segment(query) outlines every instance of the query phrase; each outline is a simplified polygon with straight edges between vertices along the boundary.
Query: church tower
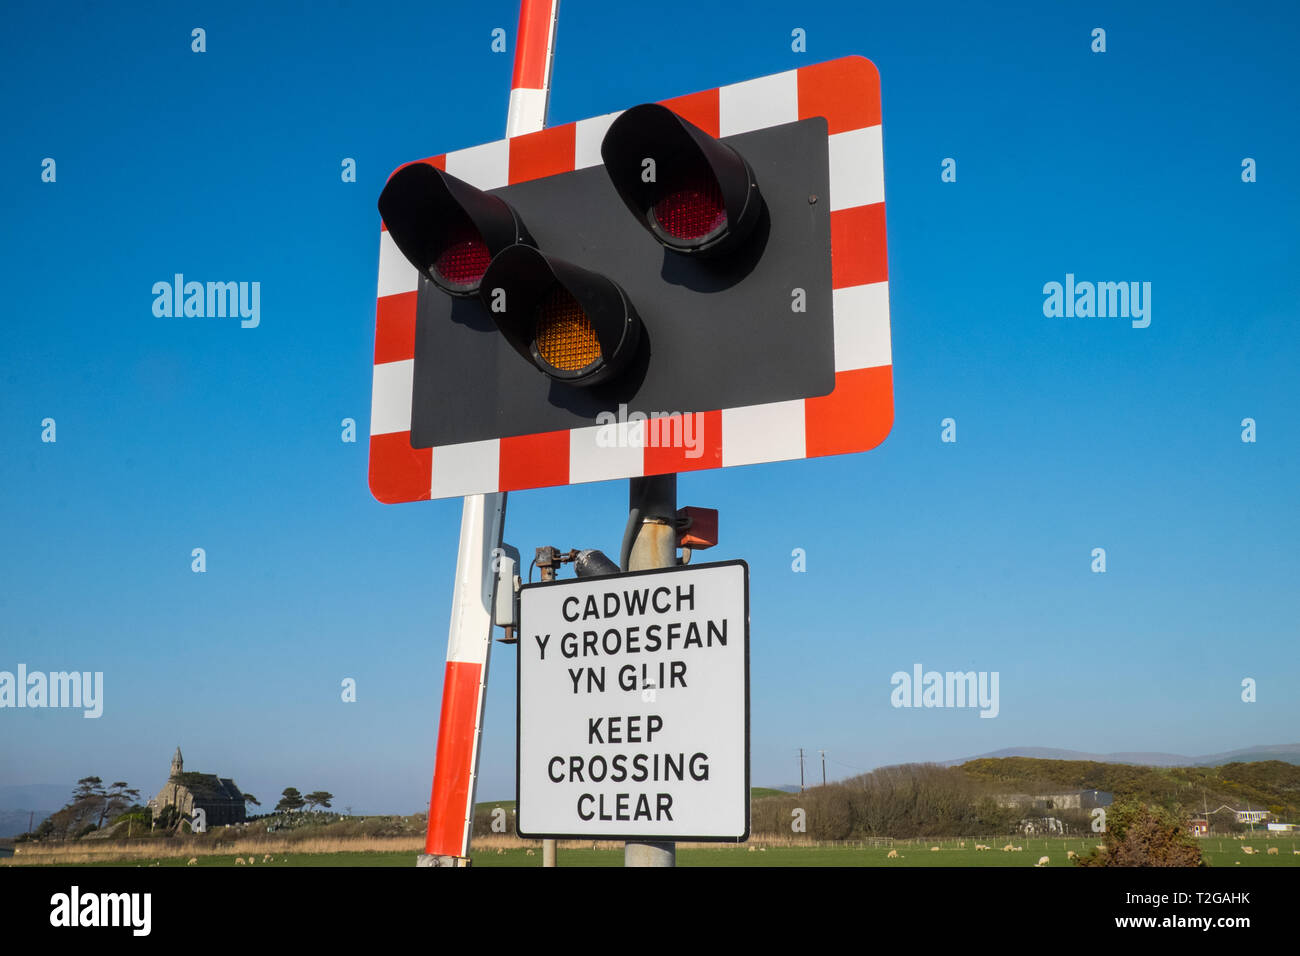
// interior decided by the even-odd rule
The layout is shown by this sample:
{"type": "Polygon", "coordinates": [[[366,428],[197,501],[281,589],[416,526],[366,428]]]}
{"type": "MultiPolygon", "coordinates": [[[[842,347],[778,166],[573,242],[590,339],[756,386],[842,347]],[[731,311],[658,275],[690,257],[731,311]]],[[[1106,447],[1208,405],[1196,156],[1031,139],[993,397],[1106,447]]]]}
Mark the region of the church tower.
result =
{"type": "Polygon", "coordinates": [[[169,779],[179,778],[183,771],[183,757],[179,745],[172,759],[169,779]]]}

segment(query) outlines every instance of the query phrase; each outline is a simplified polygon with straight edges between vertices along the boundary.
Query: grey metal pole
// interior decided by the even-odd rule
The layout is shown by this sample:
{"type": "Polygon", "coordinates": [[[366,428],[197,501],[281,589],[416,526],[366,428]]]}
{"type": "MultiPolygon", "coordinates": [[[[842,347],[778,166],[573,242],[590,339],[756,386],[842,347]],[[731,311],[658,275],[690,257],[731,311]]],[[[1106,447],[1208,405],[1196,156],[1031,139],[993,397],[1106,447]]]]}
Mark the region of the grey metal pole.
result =
{"type": "MultiPolygon", "coordinates": [[[[557,841],[553,839],[542,839],[542,866],[545,868],[557,866],[557,841]]],[[[553,581],[555,577],[555,563],[548,563],[541,568],[541,580],[546,581],[553,581]]]]}
{"type": "MultiPolygon", "coordinates": [[[[640,526],[628,529],[633,536],[628,556],[626,571],[636,571],[677,566],[676,499],[677,475],[671,474],[630,479],[629,513],[638,517],[640,526]]],[[[624,867],[674,867],[676,863],[676,845],[672,842],[626,842],[624,867]]]]}

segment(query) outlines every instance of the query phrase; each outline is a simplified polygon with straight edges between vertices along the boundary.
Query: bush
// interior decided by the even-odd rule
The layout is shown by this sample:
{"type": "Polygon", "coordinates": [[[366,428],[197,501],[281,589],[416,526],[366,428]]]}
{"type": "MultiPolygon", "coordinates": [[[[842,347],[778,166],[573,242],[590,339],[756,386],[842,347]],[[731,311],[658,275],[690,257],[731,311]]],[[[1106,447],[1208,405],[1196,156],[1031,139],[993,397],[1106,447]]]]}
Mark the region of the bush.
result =
{"type": "Polygon", "coordinates": [[[1199,842],[1189,834],[1189,820],[1164,808],[1139,802],[1115,803],[1106,814],[1107,829],[1103,837],[1103,849],[1075,859],[1077,865],[1088,867],[1190,867],[1204,866],[1199,842]]]}

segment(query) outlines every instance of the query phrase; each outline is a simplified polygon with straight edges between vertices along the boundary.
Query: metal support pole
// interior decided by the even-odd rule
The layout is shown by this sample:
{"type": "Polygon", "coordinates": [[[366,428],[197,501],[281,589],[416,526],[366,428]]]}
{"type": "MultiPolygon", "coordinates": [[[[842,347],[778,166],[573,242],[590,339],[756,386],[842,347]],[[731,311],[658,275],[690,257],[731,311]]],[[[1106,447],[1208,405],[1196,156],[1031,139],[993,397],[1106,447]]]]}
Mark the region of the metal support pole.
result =
{"type": "MultiPolygon", "coordinates": [[[[639,527],[628,528],[632,537],[627,570],[634,571],[677,566],[676,503],[677,475],[671,474],[630,479],[629,512],[639,517],[639,527]]],[[[676,844],[671,842],[626,842],[624,867],[674,867],[676,863],[676,844]]]]}
{"type": "MultiPolygon", "coordinates": [[[[557,841],[553,839],[543,839],[542,844],[542,866],[545,868],[557,866],[557,841]]],[[[554,561],[548,560],[541,568],[541,581],[554,581],[556,574],[554,561]]]]}

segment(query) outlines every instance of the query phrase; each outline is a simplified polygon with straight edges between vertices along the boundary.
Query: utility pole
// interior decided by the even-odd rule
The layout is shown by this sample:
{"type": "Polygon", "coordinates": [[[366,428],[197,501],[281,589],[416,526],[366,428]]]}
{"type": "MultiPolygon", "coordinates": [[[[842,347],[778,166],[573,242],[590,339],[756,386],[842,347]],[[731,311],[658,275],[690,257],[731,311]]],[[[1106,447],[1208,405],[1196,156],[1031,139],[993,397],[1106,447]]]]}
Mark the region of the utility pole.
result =
{"type": "Polygon", "coordinates": [[[826,751],[823,749],[818,751],[821,756],[822,770],[823,786],[826,786],[826,772],[825,757],[826,751]]]}
{"type": "Polygon", "coordinates": [[[804,763],[804,753],[803,748],[799,748],[800,768],[800,793],[802,794],[805,790],[804,763]]]}
{"type": "MultiPolygon", "coordinates": [[[[676,512],[677,474],[632,478],[629,483],[629,515],[620,558],[622,571],[638,571],[677,566],[677,543],[676,512]]],[[[674,867],[676,863],[676,847],[674,842],[625,842],[625,867],[674,867]]]]}

